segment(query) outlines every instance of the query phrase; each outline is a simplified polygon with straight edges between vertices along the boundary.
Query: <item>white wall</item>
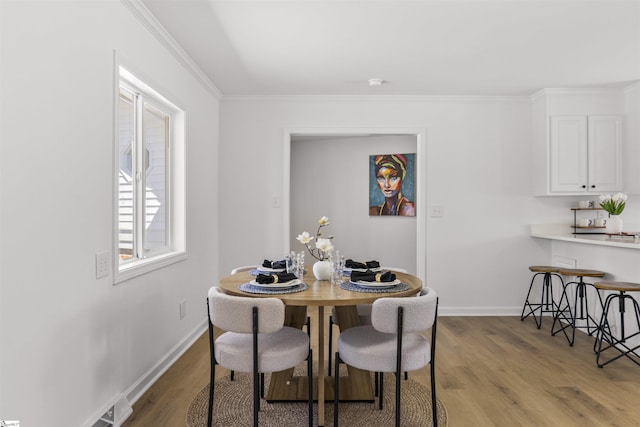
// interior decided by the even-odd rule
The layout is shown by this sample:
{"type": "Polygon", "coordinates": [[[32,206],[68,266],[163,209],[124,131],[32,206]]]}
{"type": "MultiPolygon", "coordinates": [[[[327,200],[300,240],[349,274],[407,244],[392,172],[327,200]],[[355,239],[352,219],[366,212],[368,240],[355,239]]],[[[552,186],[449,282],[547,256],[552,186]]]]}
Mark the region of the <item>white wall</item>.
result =
{"type": "MultiPolygon", "coordinates": [[[[292,138],[291,150],[290,249],[299,251],[305,248],[294,238],[304,230],[314,235],[318,226],[317,219],[324,215],[329,216],[331,225],[323,229],[323,236],[334,235],[333,244],[345,257],[362,261],[376,259],[386,266],[402,267],[416,275],[416,217],[370,217],[368,212],[369,202],[369,156],[376,154],[401,153],[417,153],[417,135],[375,135],[367,136],[300,138],[292,138]]],[[[307,264],[313,263],[307,252],[307,264]]],[[[415,202],[416,198],[412,196],[411,201],[415,202]]]]}
{"type": "Polygon", "coordinates": [[[204,327],[206,292],[217,272],[218,251],[217,162],[218,102],[215,96],[176,60],[120,1],[52,1],[0,2],[2,50],[1,79],[1,195],[0,370],[0,419],[19,419],[24,426],[80,426],[87,422],[120,392],[133,400],[163,361],[204,327]],[[187,113],[187,260],[113,287],[111,278],[95,280],[95,252],[112,249],[112,204],[114,50],[147,76],[187,113]],[[187,316],[179,321],[178,301],[187,300],[187,316]]]}
{"type": "MultiPolygon", "coordinates": [[[[226,244],[219,261],[223,275],[235,265],[257,263],[267,256],[283,255],[282,211],[271,204],[273,196],[282,198],[283,133],[290,128],[393,127],[423,128],[427,130],[427,206],[444,205],[444,218],[427,218],[426,276],[428,284],[439,291],[443,313],[484,314],[515,313],[520,309],[530,276],[527,267],[531,264],[549,262],[549,246],[529,236],[529,223],[556,223],[569,221],[575,198],[533,198],[530,183],[531,103],[529,98],[445,98],[275,97],[271,98],[227,98],[221,104],[221,175],[233,177],[233,184],[221,186],[221,199],[231,201],[228,209],[221,209],[221,240],[226,244]]],[[[360,156],[369,155],[364,149],[360,156]]]]}
{"type": "Polygon", "coordinates": [[[625,123],[625,140],[628,141],[625,159],[626,172],[626,187],[628,192],[633,195],[640,195],[640,167],[637,166],[640,159],[640,82],[634,85],[629,87],[625,91],[625,108],[626,112],[625,123]]]}

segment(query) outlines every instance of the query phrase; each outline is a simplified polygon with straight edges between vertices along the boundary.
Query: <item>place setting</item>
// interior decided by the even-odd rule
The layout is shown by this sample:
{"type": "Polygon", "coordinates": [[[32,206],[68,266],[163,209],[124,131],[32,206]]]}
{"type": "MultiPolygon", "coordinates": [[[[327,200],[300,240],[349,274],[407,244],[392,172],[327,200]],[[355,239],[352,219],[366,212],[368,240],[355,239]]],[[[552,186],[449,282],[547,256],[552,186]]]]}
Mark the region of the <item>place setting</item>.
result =
{"type": "Polygon", "coordinates": [[[345,275],[349,275],[349,280],[345,282],[340,283],[341,288],[351,291],[362,292],[401,292],[410,288],[409,285],[403,283],[390,271],[382,269],[378,261],[357,262],[350,259],[345,261],[344,268],[345,275]]]}
{"type": "Polygon", "coordinates": [[[274,261],[266,259],[264,259],[263,263],[255,268],[249,271],[249,274],[256,276],[259,274],[264,274],[281,273],[286,271],[286,260],[278,260],[274,261]]]}
{"type": "Polygon", "coordinates": [[[368,270],[375,271],[381,271],[380,263],[374,260],[370,261],[362,262],[356,261],[352,259],[346,259],[344,262],[344,273],[349,276],[353,271],[360,272],[364,272],[368,270]]]}
{"type": "Polygon", "coordinates": [[[282,294],[300,292],[308,289],[308,285],[301,280],[304,273],[304,259],[300,260],[298,256],[293,253],[288,255],[284,260],[279,260],[273,261],[265,259],[262,264],[255,269],[250,271],[250,274],[257,277],[248,283],[244,283],[239,286],[240,291],[257,294],[282,294]]]}

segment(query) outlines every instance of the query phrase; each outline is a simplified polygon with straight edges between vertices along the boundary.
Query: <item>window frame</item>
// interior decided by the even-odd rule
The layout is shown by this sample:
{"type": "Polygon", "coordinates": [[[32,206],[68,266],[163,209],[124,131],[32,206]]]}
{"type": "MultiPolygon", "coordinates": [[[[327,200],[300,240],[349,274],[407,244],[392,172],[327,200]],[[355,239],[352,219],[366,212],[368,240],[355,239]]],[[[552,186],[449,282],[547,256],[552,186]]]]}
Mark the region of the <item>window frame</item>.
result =
{"type": "MultiPolygon", "coordinates": [[[[166,96],[167,92],[137,71],[131,71],[133,68],[116,61],[114,84],[115,99],[114,106],[114,126],[113,199],[114,203],[113,216],[113,283],[117,284],[183,260],[187,258],[186,245],[186,217],[185,212],[186,200],[185,145],[186,113],[166,96]],[[139,102],[142,107],[140,115],[144,114],[145,103],[155,110],[167,115],[169,123],[165,124],[167,139],[165,146],[165,234],[165,245],[160,249],[144,250],[146,240],[144,206],[146,198],[145,173],[141,173],[139,183],[133,185],[144,190],[134,191],[133,200],[134,217],[138,218],[139,223],[133,237],[140,248],[139,254],[133,253],[134,260],[120,263],[120,181],[120,107],[121,87],[134,94],[134,102],[139,102]]],[[[139,125],[141,120],[137,120],[135,138],[138,142],[132,147],[133,156],[134,182],[136,172],[147,168],[139,154],[146,148],[143,130],[139,125]]]]}

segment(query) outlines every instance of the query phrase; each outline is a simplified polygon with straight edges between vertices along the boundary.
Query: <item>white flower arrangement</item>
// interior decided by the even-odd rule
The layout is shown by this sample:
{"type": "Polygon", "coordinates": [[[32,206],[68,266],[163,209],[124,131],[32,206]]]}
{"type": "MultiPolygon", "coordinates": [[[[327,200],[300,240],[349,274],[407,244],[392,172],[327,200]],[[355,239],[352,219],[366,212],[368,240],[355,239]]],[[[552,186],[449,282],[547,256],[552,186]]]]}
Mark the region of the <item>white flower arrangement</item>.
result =
{"type": "Polygon", "coordinates": [[[621,193],[617,193],[613,195],[613,196],[609,194],[599,195],[600,203],[600,207],[611,215],[618,215],[622,213],[626,205],[627,195],[621,193]]]}
{"type": "Polygon", "coordinates": [[[327,238],[322,238],[321,228],[329,225],[329,218],[323,215],[318,221],[319,225],[315,236],[316,242],[315,248],[311,248],[310,243],[315,238],[306,231],[298,235],[296,239],[306,246],[311,256],[320,261],[325,260],[333,250],[334,248],[331,242],[333,236],[331,235],[327,238]]]}

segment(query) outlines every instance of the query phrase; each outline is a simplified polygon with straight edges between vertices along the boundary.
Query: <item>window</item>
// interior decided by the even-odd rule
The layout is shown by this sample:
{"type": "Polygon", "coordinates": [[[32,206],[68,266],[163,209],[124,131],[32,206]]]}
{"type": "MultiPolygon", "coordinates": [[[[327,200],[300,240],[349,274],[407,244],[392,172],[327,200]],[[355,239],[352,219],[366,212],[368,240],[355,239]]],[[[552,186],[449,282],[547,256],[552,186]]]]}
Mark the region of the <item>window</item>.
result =
{"type": "Polygon", "coordinates": [[[185,252],[184,235],[184,113],[158,92],[120,66],[119,71],[119,93],[117,107],[117,165],[116,169],[117,189],[116,239],[118,252],[116,283],[163,265],[185,252]]]}

